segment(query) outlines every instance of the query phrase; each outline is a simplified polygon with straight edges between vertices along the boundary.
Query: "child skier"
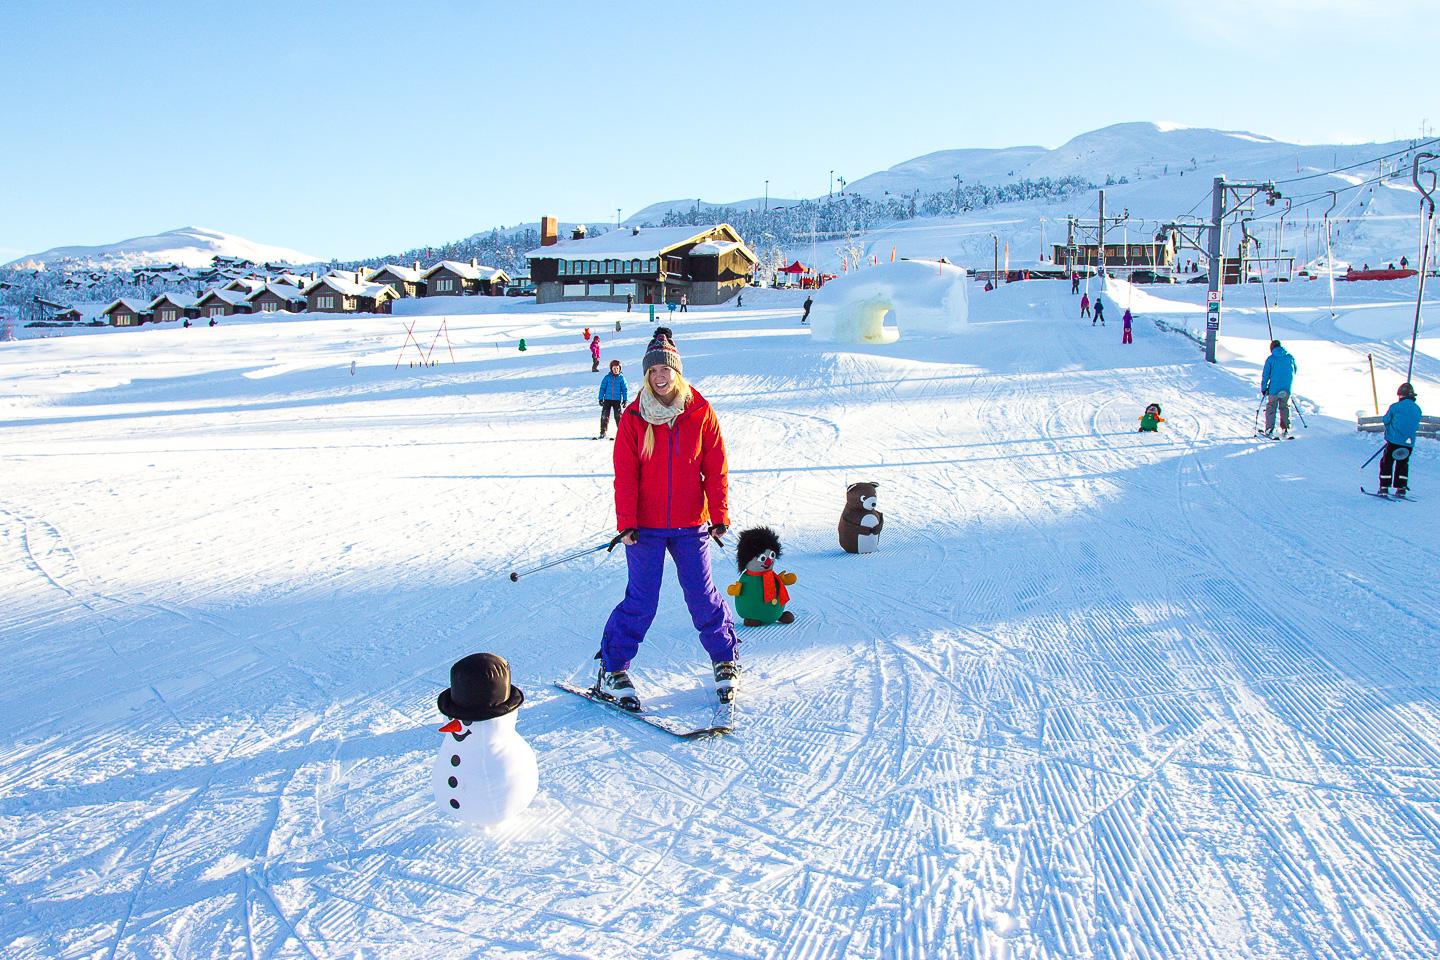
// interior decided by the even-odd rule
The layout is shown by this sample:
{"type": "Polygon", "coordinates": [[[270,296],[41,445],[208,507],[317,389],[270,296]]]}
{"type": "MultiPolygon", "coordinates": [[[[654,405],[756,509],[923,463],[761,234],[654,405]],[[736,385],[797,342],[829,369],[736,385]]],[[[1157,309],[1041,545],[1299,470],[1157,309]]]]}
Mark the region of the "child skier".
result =
{"type": "Polygon", "coordinates": [[[1099,294],[1094,300],[1093,309],[1092,326],[1094,326],[1097,320],[1102,327],[1104,323],[1103,302],[1099,294]]]}
{"type": "Polygon", "coordinates": [[[600,348],[600,338],[596,333],[590,341],[589,347],[592,358],[592,372],[599,372],[600,348]]]}
{"type": "Polygon", "coordinates": [[[1080,315],[1082,319],[1090,316],[1090,301],[1088,293],[1082,294],[1080,305],[1080,315]]]}
{"type": "Polygon", "coordinates": [[[1396,495],[1403,498],[1408,494],[1408,468],[1422,414],[1417,402],[1415,390],[1410,382],[1404,382],[1397,390],[1397,401],[1391,404],[1383,418],[1386,446],[1380,462],[1379,488],[1378,493],[1387,497],[1393,482],[1396,495]]]}
{"type": "Polygon", "coordinates": [[[1165,422],[1161,414],[1162,410],[1160,403],[1150,403],[1140,418],[1140,425],[1137,432],[1157,432],[1159,423],[1165,422]]]}
{"type": "Polygon", "coordinates": [[[1132,327],[1132,315],[1130,309],[1126,308],[1122,317],[1123,330],[1122,337],[1122,344],[1129,344],[1133,343],[1132,327]]]}
{"type": "Polygon", "coordinates": [[[599,390],[599,403],[601,407],[600,434],[595,439],[604,439],[608,432],[609,419],[613,411],[618,433],[623,407],[628,401],[628,384],[621,373],[622,365],[619,360],[612,360],[609,365],[609,373],[602,379],[599,390]]]}

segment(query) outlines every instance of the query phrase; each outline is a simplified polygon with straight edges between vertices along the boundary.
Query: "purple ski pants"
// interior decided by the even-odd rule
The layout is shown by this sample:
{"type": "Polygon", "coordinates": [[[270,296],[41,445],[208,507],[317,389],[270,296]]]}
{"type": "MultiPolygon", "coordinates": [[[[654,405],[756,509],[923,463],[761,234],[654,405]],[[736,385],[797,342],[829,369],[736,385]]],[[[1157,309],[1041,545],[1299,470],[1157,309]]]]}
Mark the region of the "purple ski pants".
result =
{"type": "Polygon", "coordinates": [[[708,533],[700,527],[671,529],[642,528],[636,532],[637,545],[624,548],[628,571],[628,581],[625,596],[608,618],[601,641],[601,658],[605,671],[628,669],[657,612],[666,551],[672,557],[686,602],[701,643],[713,662],[737,660],[737,639],[728,605],[716,589],[711,576],[708,533]]]}

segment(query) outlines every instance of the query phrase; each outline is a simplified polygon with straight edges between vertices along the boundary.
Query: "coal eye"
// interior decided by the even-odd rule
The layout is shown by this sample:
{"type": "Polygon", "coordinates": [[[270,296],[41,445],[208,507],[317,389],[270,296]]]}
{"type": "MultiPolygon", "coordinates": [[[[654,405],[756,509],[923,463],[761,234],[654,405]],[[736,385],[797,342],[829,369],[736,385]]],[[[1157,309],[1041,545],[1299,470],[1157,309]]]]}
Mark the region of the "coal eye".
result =
{"type": "Polygon", "coordinates": [[[463,726],[467,728],[471,727],[471,722],[469,721],[463,721],[463,726]]]}

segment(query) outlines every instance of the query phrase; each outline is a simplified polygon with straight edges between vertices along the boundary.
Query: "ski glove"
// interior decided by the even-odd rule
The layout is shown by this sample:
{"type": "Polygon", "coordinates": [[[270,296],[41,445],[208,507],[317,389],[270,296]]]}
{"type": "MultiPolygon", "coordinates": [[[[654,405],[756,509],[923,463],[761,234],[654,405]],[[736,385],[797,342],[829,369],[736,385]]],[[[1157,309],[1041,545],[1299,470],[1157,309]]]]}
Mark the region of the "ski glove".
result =
{"type": "Polygon", "coordinates": [[[708,532],[717,545],[723,546],[723,537],[728,528],[725,524],[712,524],[708,532]]]}
{"type": "Polygon", "coordinates": [[[607,549],[607,554],[613,551],[616,546],[621,544],[626,537],[633,537],[638,531],[634,528],[628,528],[621,531],[611,540],[607,549]]]}

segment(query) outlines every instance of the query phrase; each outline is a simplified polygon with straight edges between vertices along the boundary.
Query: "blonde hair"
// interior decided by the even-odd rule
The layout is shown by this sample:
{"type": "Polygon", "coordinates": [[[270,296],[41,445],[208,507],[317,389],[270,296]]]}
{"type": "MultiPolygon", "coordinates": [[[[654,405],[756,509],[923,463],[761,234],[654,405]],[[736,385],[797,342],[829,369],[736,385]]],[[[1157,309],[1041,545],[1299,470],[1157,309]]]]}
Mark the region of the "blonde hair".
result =
{"type": "MultiPolygon", "coordinates": [[[[680,372],[675,372],[672,381],[676,395],[670,406],[678,403],[683,407],[690,402],[693,392],[691,387],[680,372]]],[[[645,434],[642,443],[640,453],[642,460],[648,460],[653,454],[654,440],[653,425],[647,421],[645,434]]],[[[658,401],[664,402],[656,395],[650,383],[647,369],[643,389],[658,401]]]]}

